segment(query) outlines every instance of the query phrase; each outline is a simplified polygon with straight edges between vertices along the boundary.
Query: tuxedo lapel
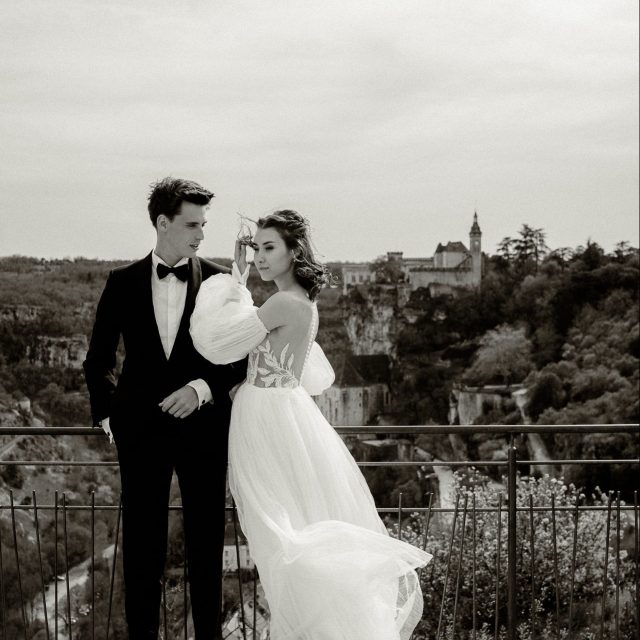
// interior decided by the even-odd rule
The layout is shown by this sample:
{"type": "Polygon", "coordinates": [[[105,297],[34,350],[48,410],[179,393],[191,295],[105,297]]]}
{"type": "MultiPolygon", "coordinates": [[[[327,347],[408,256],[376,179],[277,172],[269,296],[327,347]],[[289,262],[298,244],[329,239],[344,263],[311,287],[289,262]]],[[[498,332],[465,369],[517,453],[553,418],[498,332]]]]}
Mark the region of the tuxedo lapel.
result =
{"type": "Polygon", "coordinates": [[[202,274],[200,262],[197,258],[189,260],[190,268],[188,285],[184,311],[181,321],[180,327],[182,330],[182,326],[185,322],[188,324],[195,305],[195,301],[202,281],[202,274]]]}
{"type": "Polygon", "coordinates": [[[142,301],[143,309],[144,326],[148,328],[150,341],[154,343],[154,349],[160,353],[164,361],[167,361],[156,320],[153,302],[152,280],[153,270],[152,254],[150,253],[140,262],[140,268],[137,280],[137,284],[140,294],[140,300],[142,301]]]}
{"type": "Polygon", "coordinates": [[[195,306],[195,302],[202,280],[202,272],[199,258],[189,260],[190,269],[189,270],[189,277],[184,308],[180,323],[170,358],[179,350],[183,347],[184,341],[188,335],[191,315],[195,306]]]}

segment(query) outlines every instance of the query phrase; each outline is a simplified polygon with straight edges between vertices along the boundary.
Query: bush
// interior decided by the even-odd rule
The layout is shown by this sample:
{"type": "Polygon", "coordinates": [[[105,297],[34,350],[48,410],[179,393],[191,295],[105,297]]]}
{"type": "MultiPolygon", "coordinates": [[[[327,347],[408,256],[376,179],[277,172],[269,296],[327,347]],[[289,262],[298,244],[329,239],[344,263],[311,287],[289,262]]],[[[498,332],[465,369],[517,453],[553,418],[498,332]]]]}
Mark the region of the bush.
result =
{"type": "MultiPolygon", "coordinates": [[[[443,515],[444,526],[439,522],[431,522],[426,548],[435,557],[423,572],[424,616],[416,631],[415,638],[436,637],[447,563],[450,563],[445,602],[443,623],[452,628],[456,584],[459,579],[456,627],[458,631],[472,629],[472,553],[473,521],[471,511],[474,495],[477,509],[497,506],[499,489],[474,469],[469,472],[456,472],[454,484],[461,512],[466,497],[467,505],[461,575],[456,574],[460,555],[460,532],[462,513],[457,514],[456,539],[449,558],[451,514],[443,515]]],[[[538,638],[544,626],[555,630],[555,609],[556,587],[559,593],[562,625],[566,626],[571,584],[572,547],[574,532],[574,510],[556,511],[555,521],[559,584],[555,585],[553,524],[550,510],[533,514],[534,532],[534,565],[536,618],[538,638]]],[[[599,628],[593,613],[602,597],[604,556],[607,545],[605,521],[607,512],[587,511],[580,513],[577,526],[577,548],[574,591],[574,622],[585,632],[599,628]]],[[[476,602],[477,628],[493,629],[496,603],[496,567],[498,530],[497,513],[476,512],[476,602]]],[[[539,479],[517,476],[517,507],[529,507],[531,498],[534,507],[543,506],[550,509],[553,496],[556,507],[574,507],[576,500],[585,498],[576,487],[546,476],[539,479]]],[[[517,512],[517,610],[519,621],[531,621],[531,535],[530,512],[517,512]]],[[[507,581],[507,521],[506,504],[503,500],[500,549],[501,567],[499,585],[499,618],[501,626],[506,625],[507,581]]],[[[620,588],[624,591],[633,588],[635,565],[625,550],[620,550],[620,588]]],[[[402,536],[417,546],[423,545],[424,518],[412,517],[402,536]]],[[[609,605],[614,606],[616,563],[615,542],[610,542],[606,587],[609,592],[609,605]]],[[[607,504],[608,497],[598,491],[591,497],[594,504],[607,504]]],[[[632,522],[630,517],[622,510],[620,516],[621,531],[632,522]]],[[[616,527],[614,507],[610,532],[615,535],[616,527]]],[[[529,631],[523,628],[522,638],[528,638],[529,631]]]]}

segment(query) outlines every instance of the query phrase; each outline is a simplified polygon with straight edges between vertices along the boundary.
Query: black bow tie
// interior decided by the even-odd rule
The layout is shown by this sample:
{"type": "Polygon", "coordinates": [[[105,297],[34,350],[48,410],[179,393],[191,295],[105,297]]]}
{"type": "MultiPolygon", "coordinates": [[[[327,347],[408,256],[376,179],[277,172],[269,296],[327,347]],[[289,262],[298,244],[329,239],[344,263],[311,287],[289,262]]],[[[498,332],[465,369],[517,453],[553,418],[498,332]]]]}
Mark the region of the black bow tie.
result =
{"type": "Polygon", "coordinates": [[[164,278],[171,273],[172,273],[179,279],[184,282],[186,282],[188,278],[189,274],[189,265],[190,264],[186,263],[178,267],[169,267],[161,263],[158,263],[156,268],[159,279],[163,279],[164,278]]]}

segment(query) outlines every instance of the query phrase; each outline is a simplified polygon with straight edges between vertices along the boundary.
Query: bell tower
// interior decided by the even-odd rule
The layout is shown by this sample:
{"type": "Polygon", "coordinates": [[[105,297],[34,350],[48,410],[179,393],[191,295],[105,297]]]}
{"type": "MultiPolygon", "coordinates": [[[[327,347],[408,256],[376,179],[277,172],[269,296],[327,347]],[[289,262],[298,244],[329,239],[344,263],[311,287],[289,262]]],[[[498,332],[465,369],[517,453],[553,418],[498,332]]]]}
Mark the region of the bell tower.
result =
{"type": "Polygon", "coordinates": [[[472,258],[473,276],[473,282],[474,286],[480,286],[482,277],[482,260],[481,239],[482,233],[478,223],[478,218],[477,211],[475,211],[473,222],[469,235],[470,241],[470,250],[472,258]]]}

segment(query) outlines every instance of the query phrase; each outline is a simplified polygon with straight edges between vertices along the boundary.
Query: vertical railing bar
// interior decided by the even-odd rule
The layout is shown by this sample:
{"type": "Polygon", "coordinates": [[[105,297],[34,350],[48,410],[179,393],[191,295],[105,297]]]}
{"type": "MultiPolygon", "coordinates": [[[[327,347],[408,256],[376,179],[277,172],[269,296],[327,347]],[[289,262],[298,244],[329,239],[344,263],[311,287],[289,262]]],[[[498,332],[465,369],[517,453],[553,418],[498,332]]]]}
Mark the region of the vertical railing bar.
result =
{"type": "MultiPolygon", "coordinates": [[[[428,541],[428,532],[430,524],[433,496],[433,492],[429,492],[429,498],[428,509],[425,515],[425,529],[424,536],[422,544],[422,550],[426,552],[428,541]]],[[[420,581],[422,578],[424,567],[420,567],[418,570],[418,580],[420,581]]],[[[432,564],[436,563],[435,562],[435,553],[432,559],[432,564]]]]}
{"type": "Polygon", "coordinates": [[[607,581],[608,559],[609,546],[610,526],[610,522],[612,502],[612,493],[609,491],[608,499],[608,503],[606,528],[605,551],[605,557],[603,571],[603,582],[602,605],[600,627],[600,640],[604,640],[604,626],[606,609],[607,591],[607,581]]]}
{"type": "Polygon", "coordinates": [[[236,552],[238,581],[241,612],[241,619],[243,640],[247,640],[246,633],[246,624],[244,606],[243,586],[242,582],[241,569],[239,545],[239,538],[237,528],[237,508],[234,500],[232,499],[233,526],[236,552]]]}
{"type": "Polygon", "coordinates": [[[461,575],[462,573],[462,562],[464,551],[464,545],[466,529],[466,518],[468,502],[468,494],[465,493],[463,508],[463,516],[461,530],[461,534],[460,549],[458,561],[455,592],[453,613],[452,630],[452,636],[455,637],[456,629],[456,618],[458,601],[461,575]]]}
{"type": "Polygon", "coordinates": [[[557,544],[556,518],[555,503],[555,496],[553,493],[551,497],[552,533],[553,549],[554,573],[556,608],[556,639],[560,640],[560,606],[559,583],[558,563],[557,544]]]}
{"type": "Polygon", "coordinates": [[[183,533],[183,600],[184,622],[184,640],[188,640],[188,598],[187,593],[189,576],[188,573],[187,545],[186,544],[186,527],[184,513],[184,506],[182,506],[181,511],[182,511],[183,533]]]}
{"type": "MultiPolygon", "coordinates": [[[[2,528],[0,525],[0,596],[2,615],[2,619],[3,639],[7,640],[6,617],[7,613],[6,606],[4,576],[4,568],[3,553],[2,549],[3,545],[2,540],[2,528]]],[[[0,517],[1,515],[3,506],[0,504],[0,517]]]]}
{"type": "Polygon", "coordinates": [[[640,629],[640,592],[639,588],[640,580],[640,548],[639,515],[638,494],[637,489],[634,493],[634,509],[635,545],[636,573],[635,588],[636,598],[635,596],[636,608],[635,616],[636,618],[636,628],[640,629]]]}
{"type": "Polygon", "coordinates": [[[65,556],[65,576],[67,600],[68,633],[69,640],[72,640],[72,627],[71,606],[70,587],[69,566],[68,543],[67,517],[66,502],[66,492],[63,492],[62,497],[63,525],[64,548],[65,556]]]}
{"type": "Polygon", "coordinates": [[[500,579],[501,557],[501,523],[502,501],[503,497],[502,493],[499,493],[498,498],[497,523],[497,542],[496,565],[496,578],[495,615],[494,636],[494,640],[498,640],[499,636],[499,614],[500,592],[500,579]]]}
{"type": "Polygon", "coordinates": [[[92,616],[91,620],[92,636],[92,640],[95,640],[95,491],[91,491],[91,606],[92,616]]]}
{"type": "Polygon", "coordinates": [[[402,540],[402,501],[403,493],[399,491],[398,506],[398,540],[402,540]]]}
{"type": "Polygon", "coordinates": [[[166,574],[163,573],[162,578],[162,604],[163,620],[164,640],[168,640],[168,627],[167,610],[166,587],[166,574]]]}
{"type": "Polygon", "coordinates": [[[472,605],[473,609],[472,614],[472,640],[476,640],[477,614],[476,589],[476,528],[477,526],[476,501],[475,487],[472,496],[472,514],[473,518],[472,539],[472,605]]]}
{"type": "Polygon", "coordinates": [[[58,629],[59,625],[58,616],[58,536],[58,519],[59,497],[57,489],[55,492],[54,515],[54,535],[55,539],[54,546],[54,634],[55,640],[58,640],[58,629]]]}
{"type": "Polygon", "coordinates": [[[459,500],[459,493],[456,497],[452,526],[452,530],[449,543],[449,548],[442,595],[438,626],[436,636],[436,640],[440,640],[440,636],[446,596],[449,571],[450,567],[453,544],[455,532],[455,528],[457,520],[459,500]]]}
{"type": "Polygon", "coordinates": [[[48,622],[47,606],[46,601],[46,589],[42,556],[38,511],[36,490],[32,490],[32,500],[34,512],[34,524],[36,537],[39,566],[41,581],[43,610],[47,640],[49,640],[50,634],[48,622]]]}
{"type": "Polygon", "coordinates": [[[119,535],[123,502],[122,493],[120,494],[119,505],[117,515],[115,535],[114,543],[113,560],[111,571],[107,619],[106,640],[109,640],[112,609],[115,580],[116,564],[118,551],[119,535]]]}
{"type": "Polygon", "coordinates": [[[569,610],[568,629],[568,640],[571,640],[572,634],[573,604],[575,581],[576,560],[577,554],[578,523],[579,517],[579,497],[577,495],[574,514],[574,527],[573,536],[572,553],[571,576],[569,610]]]}
{"type": "Polygon", "coordinates": [[[253,627],[252,640],[257,640],[256,632],[257,628],[257,575],[257,568],[254,562],[254,567],[253,594],[253,620],[252,618],[253,627]]]}
{"type": "Polygon", "coordinates": [[[536,640],[536,616],[535,593],[535,531],[533,507],[533,494],[529,493],[529,500],[530,524],[531,535],[530,533],[530,559],[531,581],[531,640],[536,640]]]}
{"type": "Polygon", "coordinates": [[[14,549],[19,592],[19,596],[20,598],[25,640],[28,638],[28,627],[26,613],[26,609],[23,594],[19,555],[17,537],[17,530],[15,518],[15,513],[13,491],[9,490],[10,500],[10,507],[12,526],[14,549]]]}
{"type": "Polygon", "coordinates": [[[511,432],[508,459],[508,550],[508,572],[507,576],[508,618],[508,640],[516,640],[517,615],[516,608],[516,529],[516,488],[517,470],[516,459],[517,451],[515,445],[514,434],[511,432]]]}
{"type": "Polygon", "coordinates": [[[616,603],[615,608],[615,612],[616,640],[619,640],[619,608],[620,564],[620,493],[618,490],[616,501],[616,588],[615,599],[616,603]]]}

